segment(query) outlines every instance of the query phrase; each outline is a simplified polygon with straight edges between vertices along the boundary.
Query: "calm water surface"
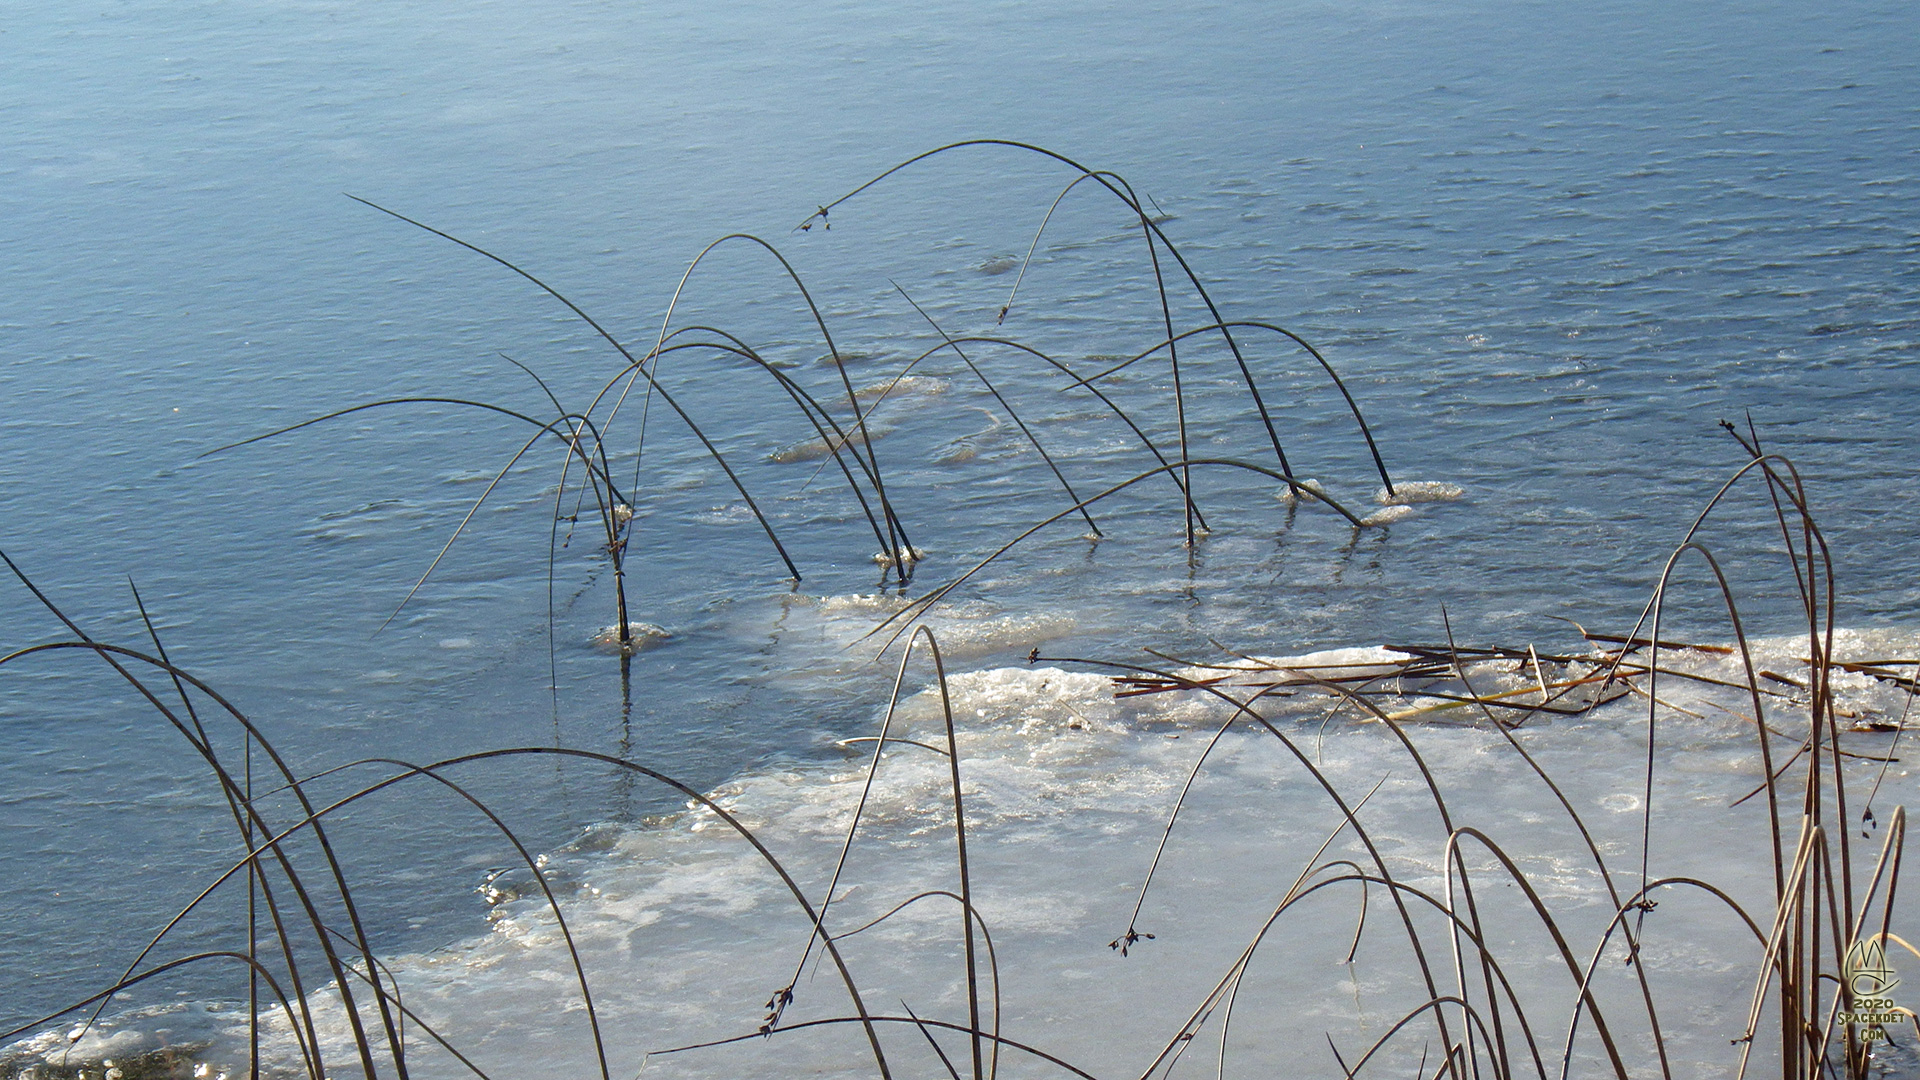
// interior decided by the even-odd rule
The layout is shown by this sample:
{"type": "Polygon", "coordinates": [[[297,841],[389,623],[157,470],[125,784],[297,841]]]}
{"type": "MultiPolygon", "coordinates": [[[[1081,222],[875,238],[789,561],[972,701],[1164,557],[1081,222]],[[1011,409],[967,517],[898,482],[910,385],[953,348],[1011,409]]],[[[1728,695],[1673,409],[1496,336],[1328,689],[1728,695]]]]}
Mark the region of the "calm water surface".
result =
{"type": "MultiPolygon", "coordinates": [[[[1281,652],[1442,636],[1442,609],[1464,639],[1566,643],[1565,617],[1596,628],[1629,625],[1691,515],[1745,456],[1715,421],[1746,421],[1801,466],[1839,563],[1843,624],[1913,629],[1920,592],[1920,437],[1911,415],[1920,397],[1920,20],[1907,5],[1242,4],[738,8],[722,16],[692,5],[128,4],[18,11],[1,30],[0,547],[92,635],[144,648],[132,578],[172,654],[256,719],[299,771],[377,755],[419,760],[499,745],[562,744],[642,760],[705,788],[778,762],[818,760],[872,717],[891,666],[835,628],[885,613],[872,536],[833,470],[773,458],[812,434],[766,378],[687,355],[662,371],[788,537],[804,579],[791,584],[726,479],[656,401],[642,462],[627,429],[614,464],[636,482],[632,615],[673,635],[636,659],[624,710],[616,661],[589,644],[613,618],[605,571],[583,532],[546,573],[558,453],[536,454],[503,482],[417,597],[379,629],[525,434],[510,423],[446,405],[380,410],[201,460],[204,451],[361,401],[426,394],[549,409],[517,359],[577,408],[620,369],[617,355],[566,309],[499,265],[343,197],[360,195],[488,248],[547,280],[630,345],[650,345],[687,262],[717,236],[747,231],[777,244],[814,293],[859,387],[876,383],[940,340],[895,284],[952,334],[992,334],[1016,265],[1069,170],[1004,148],[970,148],[919,165],[832,212],[832,230],[792,231],[806,214],[915,152],[986,135],[1035,142],[1128,177],[1229,316],[1281,322],[1319,345],[1362,403],[1396,479],[1457,483],[1467,496],[1360,535],[1313,506],[1289,514],[1268,482],[1212,473],[1195,481],[1215,532],[1188,557],[1171,484],[1144,484],[1108,503],[1097,546],[1063,524],[968,586],[952,622],[961,668],[1007,665],[1037,645],[1066,656],[1227,645],[1281,652]]],[[[0,671],[0,1027],[103,985],[234,849],[218,794],[181,740],[108,670],[72,655],[15,661],[0,671]]],[[[875,412],[890,492],[924,549],[915,596],[1065,504],[1050,474],[963,365],[937,354],[915,370],[936,379],[875,412]]],[[[1082,184],[1054,214],[1003,331],[1086,373],[1163,337],[1144,246],[1116,201],[1082,184]]],[[[384,946],[427,949],[476,934],[494,843],[447,828],[451,804],[373,799],[345,822],[384,946]]],[[[798,295],[767,256],[735,241],[702,263],[673,319],[736,332],[823,396],[838,384],[798,295]]],[[[1130,433],[1048,367],[984,348],[974,355],[1086,495],[1147,467],[1130,433]]],[[[1249,346],[1295,469],[1369,512],[1378,481],[1342,407],[1302,354],[1262,339],[1249,346]]],[[[539,766],[474,774],[538,848],[673,804],[594,770],[539,766]]],[[[1182,356],[1197,455],[1269,460],[1228,355],[1200,345],[1182,356]]],[[[1789,630],[1791,597],[1760,513],[1746,512],[1717,538],[1761,630],[1789,630]]],[[[1113,387],[1154,439],[1173,445],[1169,370],[1142,363],[1113,387]]],[[[0,645],[10,649],[67,636],[22,587],[0,588],[0,645]]],[[[1182,328],[1207,321],[1188,291],[1172,312],[1182,328]]]]}

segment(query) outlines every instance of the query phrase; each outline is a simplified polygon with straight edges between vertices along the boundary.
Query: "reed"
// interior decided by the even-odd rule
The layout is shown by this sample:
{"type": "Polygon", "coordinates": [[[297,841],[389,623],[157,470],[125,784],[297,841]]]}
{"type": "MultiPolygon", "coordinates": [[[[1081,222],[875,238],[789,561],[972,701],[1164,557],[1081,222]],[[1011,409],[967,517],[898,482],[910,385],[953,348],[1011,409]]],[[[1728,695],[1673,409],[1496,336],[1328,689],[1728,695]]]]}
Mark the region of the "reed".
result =
{"type": "MultiPolygon", "coordinates": [[[[911,599],[867,635],[903,645],[887,700],[857,782],[861,789],[825,880],[815,881],[721,798],[645,764],[569,746],[509,746],[420,763],[373,756],[302,774],[243,709],[172,660],[135,590],[149,639],[136,648],[98,640],[3,553],[13,577],[64,629],[64,636],[0,654],[0,673],[69,656],[105,665],[194,751],[231,816],[237,854],[95,994],[51,1005],[0,1043],[60,1025],[67,1033],[0,1062],[6,1080],[117,1080],[198,1075],[206,1047],[182,1047],[112,1063],[63,1054],[117,1005],[200,969],[231,969],[247,1014],[249,1075],[502,1075],[511,1067],[409,1001],[405,978],[376,948],[332,824],[363,801],[444,793],[509,855],[556,931],[578,1010],[554,1015],[609,1080],[688,1054],[722,1055],[747,1040],[807,1040],[841,1028],[859,1032],[863,1054],[843,1071],[886,1078],[934,1068],[955,1079],[1095,1073],[1023,1031],[1002,994],[1002,961],[971,862],[965,724],[929,612],[1021,543],[1067,518],[1100,535],[1092,509],[1167,477],[1178,489],[1182,538],[1191,545],[1206,531],[1195,484],[1217,470],[1260,477],[1359,530],[1374,524],[1292,470],[1242,340],[1257,331],[1303,347],[1350,411],[1389,500],[1398,493],[1358,404],[1322,353],[1278,323],[1225,318],[1153,212],[1122,178],[1025,143],[976,139],[920,154],[821,208],[795,229],[807,234],[859,195],[934,156],[985,151],[1041,155],[1073,176],[1042,218],[1028,263],[1058,204],[1083,183],[1112,195],[1137,220],[1160,301],[1164,338],[1117,364],[1085,372],[1012,338],[950,335],[904,291],[938,340],[870,393],[856,388],[819,306],[775,246],[745,233],[721,238],[688,266],[651,347],[632,348],[552,287],[508,259],[380,206],[374,208],[488,258],[530,282],[588,324],[619,358],[586,403],[569,403],[527,364],[542,405],[532,408],[446,396],[366,401],[208,452],[227,452],[367,410],[447,404],[512,421],[523,435],[400,606],[418,593],[499,485],[538,447],[560,452],[546,564],[551,596],[562,526],[590,520],[613,578],[623,686],[636,651],[624,565],[633,541],[650,400],[657,394],[745,500],[776,557],[762,572],[800,578],[801,569],[717,441],[669,386],[746,375],[765,381],[818,439],[879,548],[882,577],[907,590],[923,557],[886,485],[871,414],[921,362],[951,352],[1021,432],[1062,489],[1058,503],[965,570],[911,599]],[[803,941],[754,1024],[728,1036],[619,1056],[595,998],[596,981],[547,864],[490,799],[483,766],[515,759],[590,763],[658,787],[719,822],[778,882],[803,941]],[[673,310],[709,252],[733,242],[771,258],[802,300],[832,362],[835,386],[809,387],[735,331],[674,323],[673,310]],[[875,918],[843,917],[844,887],[872,833],[868,798],[894,761],[937,758],[951,871],[886,900],[875,918]],[[1143,448],[1136,469],[1074,487],[1075,447],[1048,449],[976,358],[986,350],[1052,371],[1064,391],[1091,395],[1143,448]],[[845,943],[933,904],[941,908],[963,991],[953,1010],[875,1003],[873,974],[845,943]],[[1275,463],[1194,454],[1180,346],[1216,337],[1232,356],[1275,463]],[[1144,420],[1103,391],[1102,380],[1165,354],[1174,393],[1144,420]],[[247,914],[221,949],[177,950],[179,932],[237,893],[247,914]],[[1163,256],[1210,315],[1208,324],[1178,330],[1163,256]],[[902,709],[916,689],[936,706],[929,725],[902,709]],[[615,473],[624,446],[634,446],[635,474],[615,473]]],[[[1726,1066],[1733,1074],[1865,1080],[1881,1038],[1915,1020],[1873,991],[1886,949],[1908,949],[1894,915],[1907,825],[1903,806],[1876,815],[1860,776],[1893,760],[1906,713],[1887,731],[1844,723],[1833,674],[1863,675],[1910,697],[1920,691],[1920,658],[1838,658],[1833,558],[1794,464],[1729,426],[1749,459],[1714,493],[1668,558],[1640,620],[1620,633],[1580,632],[1580,650],[1442,641],[1388,646],[1388,660],[1290,665],[1221,646],[1216,657],[1028,657],[1109,676],[1115,700],[1207,702],[1215,719],[1173,799],[1128,911],[1115,911],[1110,949],[1135,964],[1170,947],[1149,923],[1149,905],[1195,789],[1224,739],[1251,732],[1325,799],[1328,834],[1198,999],[1129,1018],[1159,1031],[1155,1052],[1133,1071],[1142,1080],[1171,1077],[1205,1046],[1218,1076],[1233,1070],[1252,1014],[1285,1015],[1290,1005],[1247,990],[1254,965],[1289,947],[1294,919],[1334,890],[1359,897],[1347,960],[1375,940],[1391,941],[1412,1001],[1371,1041],[1327,1031],[1326,1075],[1397,1073],[1421,1044],[1418,1076],[1687,1075],[1668,1050],[1676,1027],[1698,1021],[1667,998],[1647,951],[1665,930],[1659,904],[1682,895],[1724,907],[1722,953],[1743,958],[1754,987],[1726,1066]],[[1767,827],[1744,855],[1770,872],[1772,894],[1759,902],[1655,856],[1655,820],[1667,805],[1659,755],[1677,681],[1741,695],[1761,766],[1748,799],[1764,797],[1767,827]],[[1561,856],[1592,868],[1605,893],[1603,920],[1559,904],[1513,852],[1540,841],[1477,793],[1451,790],[1431,757],[1434,735],[1460,725],[1491,733],[1546,793],[1579,840],[1561,856]],[[1623,857],[1540,760],[1553,728],[1629,698],[1646,703],[1638,843],[1623,857]],[[1732,587],[1707,541],[1744,497],[1777,524],[1807,635],[1804,673],[1759,667],[1732,587]],[[1303,728],[1274,707],[1303,693],[1328,703],[1323,722],[1378,731],[1380,763],[1417,774],[1440,846],[1420,857],[1442,869],[1438,888],[1384,842],[1369,808],[1382,782],[1356,788],[1322,768],[1303,728]],[[1727,644],[1673,640],[1665,622],[1682,567],[1703,567],[1725,612],[1727,644]],[[1519,971],[1539,958],[1512,946],[1519,924],[1546,942],[1557,991],[1519,971]],[[1705,655],[1736,664],[1734,675],[1707,673],[1682,661],[1705,655]],[[1857,844],[1855,824],[1883,831],[1877,852],[1857,844]]],[[[1024,263],[997,318],[1007,319],[1028,269],[1024,263]]]]}

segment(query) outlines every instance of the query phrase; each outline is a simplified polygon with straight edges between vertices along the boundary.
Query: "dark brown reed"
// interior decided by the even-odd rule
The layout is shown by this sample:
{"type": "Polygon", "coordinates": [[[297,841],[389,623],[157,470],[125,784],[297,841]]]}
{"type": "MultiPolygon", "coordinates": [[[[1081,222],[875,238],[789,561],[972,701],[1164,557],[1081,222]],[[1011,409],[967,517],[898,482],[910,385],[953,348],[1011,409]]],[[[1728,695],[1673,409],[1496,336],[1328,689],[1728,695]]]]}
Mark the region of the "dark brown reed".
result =
{"type": "MultiPolygon", "coordinates": [[[[1079,506],[1080,500],[1052,457],[1006,399],[952,337],[902,288],[895,282],[895,288],[914,310],[921,315],[961,361],[982,383],[991,395],[1003,408],[1055,476],[1070,501],[1079,506]]],[[[1082,505],[1081,514],[1093,536],[1097,538],[1103,535],[1090,515],[1082,505]]]]}

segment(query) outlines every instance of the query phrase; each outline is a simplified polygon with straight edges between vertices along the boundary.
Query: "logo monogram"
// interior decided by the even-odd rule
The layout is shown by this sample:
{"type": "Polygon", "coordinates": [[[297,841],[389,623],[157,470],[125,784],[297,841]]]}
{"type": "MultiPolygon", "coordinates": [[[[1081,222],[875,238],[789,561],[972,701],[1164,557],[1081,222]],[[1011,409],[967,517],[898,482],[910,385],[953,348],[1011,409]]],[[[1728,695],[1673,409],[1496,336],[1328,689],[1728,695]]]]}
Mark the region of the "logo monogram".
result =
{"type": "Polygon", "coordinates": [[[1877,938],[1869,937],[1855,942],[1848,951],[1842,968],[1847,987],[1855,997],[1882,997],[1888,995],[1901,981],[1886,961],[1884,945],[1877,938]]]}

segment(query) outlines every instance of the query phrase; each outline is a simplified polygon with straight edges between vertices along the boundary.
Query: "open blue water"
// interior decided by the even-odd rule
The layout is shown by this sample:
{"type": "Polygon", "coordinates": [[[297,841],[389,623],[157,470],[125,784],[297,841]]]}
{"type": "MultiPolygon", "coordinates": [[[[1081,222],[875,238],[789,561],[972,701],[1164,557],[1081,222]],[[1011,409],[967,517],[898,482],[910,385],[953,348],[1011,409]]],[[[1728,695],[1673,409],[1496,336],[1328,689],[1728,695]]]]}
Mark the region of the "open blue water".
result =
{"type": "MultiPolygon", "coordinates": [[[[831,468],[771,459],[812,434],[764,376],[710,359],[670,357],[662,373],[773,516],[805,576],[793,585],[730,486],[656,400],[635,491],[631,615],[673,635],[635,660],[624,710],[616,660],[589,643],[614,617],[602,561],[580,533],[547,576],[557,452],[539,451],[504,482],[401,616],[376,634],[525,432],[451,405],[380,410],[200,460],[212,448],[366,400],[438,395],[548,410],[520,360],[577,409],[621,368],[587,325],[505,268],[342,196],[373,200],[514,260],[644,350],[691,258],[722,234],[751,232],[780,247],[818,300],[857,387],[875,384],[939,341],[895,284],[952,334],[992,334],[1018,260],[1071,171],[1009,148],[971,148],[924,162],[831,212],[832,230],[793,231],[809,212],[913,154],[961,138],[1022,139],[1121,174],[1144,194],[1228,317],[1277,321],[1319,345],[1361,402],[1395,478],[1459,484],[1466,496],[1359,535],[1317,506],[1282,507],[1270,481],[1208,473],[1195,486],[1215,531],[1188,556],[1171,484],[1145,483],[1095,509],[1106,541],[1063,523],[957,593],[960,667],[1012,664],[1034,647],[1077,656],[1232,647],[1280,652],[1413,640],[1463,640],[1567,642],[1563,618],[1620,631],[1638,614],[1668,548],[1744,453],[1715,421],[1745,421],[1802,468],[1840,570],[1843,625],[1920,630],[1920,427],[1920,20],[1907,5],[1431,3],[1152,5],[694,6],[128,2],[13,11],[0,36],[0,547],[94,637],[144,648],[131,577],[172,655],[255,718],[299,771],[380,755],[416,760],[505,745],[560,744],[643,761],[704,788],[782,762],[817,760],[872,719],[891,667],[829,625],[885,615],[873,538],[831,468]]],[[[74,653],[9,662],[0,679],[0,1029],[103,985],[235,849],[219,795],[181,740],[109,670],[74,653]]],[[[1042,464],[963,366],[938,354],[915,370],[937,379],[875,411],[890,494],[927,552],[909,595],[947,580],[1065,502],[1042,464]]],[[[1164,337],[1137,221],[1085,183],[1054,214],[1002,331],[1087,374],[1164,337]]],[[[447,826],[452,807],[407,796],[356,810],[351,853],[388,948],[430,948],[480,932],[478,885],[498,845],[447,826]]],[[[737,332],[824,397],[839,384],[798,296],[767,256],[735,241],[702,263],[674,318],[737,332]]],[[[972,353],[1087,495],[1151,465],[1127,431],[1048,367],[985,347],[972,353]]],[[[1369,513],[1378,480],[1342,406],[1300,351],[1250,344],[1295,471],[1369,513]]],[[[595,770],[544,765],[475,775],[537,847],[677,804],[595,770]]],[[[1272,462],[1223,350],[1183,353],[1195,454],[1272,462]]],[[[1756,506],[1715,537],[1760,631],[1791,630],[1792,581],[1765,559],[1776,536],[1756,506]]],[[[1131,370],[1115,391],[1163,448],[1175,440],[1167,365],[1131,370]]],[[[68,636],[22,587],[0,584],[0,649],[68,636]]],[[[1181,329],[1207,320],[1184,289],[1172,315],[1181,329]]],[[[615,471],[637,475],[629,427],[615,471]]]]}

